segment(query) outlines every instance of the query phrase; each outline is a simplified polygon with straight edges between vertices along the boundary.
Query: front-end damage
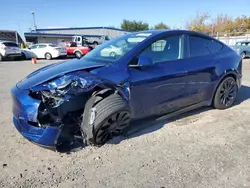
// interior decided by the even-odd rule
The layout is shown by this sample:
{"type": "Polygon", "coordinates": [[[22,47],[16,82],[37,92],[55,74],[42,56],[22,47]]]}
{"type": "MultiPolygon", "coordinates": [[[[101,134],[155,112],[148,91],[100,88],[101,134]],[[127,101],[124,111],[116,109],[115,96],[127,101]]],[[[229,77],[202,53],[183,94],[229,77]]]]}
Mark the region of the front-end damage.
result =
{"type": "MultiPolygon", "coordinates": [[[[40,101],[37,111],[37,123],[39,128],[45,129],[51,127],[59,128],[60,131],[57,137],[55,145],[57,149],[64,148],[64,146],[72,146],[82,144],[82,132],[80,128],[82,121],[82,115],[84,111],[85,104],[92,95],[96,95],[99,93],[106,95],[114,91],[119,92],[126,89],[122,86],[118,86],[108,82],[104,81],[93,75],[87,72],[83,71],[78,71],[76,72],[70,73],[34,87],[30,89],[29,96],[36,100],[40,101]]],[[[120,93],[126,93],[125,91],[120,93]]]]}

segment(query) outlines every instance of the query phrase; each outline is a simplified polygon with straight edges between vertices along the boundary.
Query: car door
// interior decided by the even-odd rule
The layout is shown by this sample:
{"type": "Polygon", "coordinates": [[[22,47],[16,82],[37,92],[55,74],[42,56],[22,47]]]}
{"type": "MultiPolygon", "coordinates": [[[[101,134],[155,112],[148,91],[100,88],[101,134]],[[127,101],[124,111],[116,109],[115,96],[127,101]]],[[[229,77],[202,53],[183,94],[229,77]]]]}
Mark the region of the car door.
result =
{"type": "Polygon", "coordinates": [[[29,49],[31,52],[32,53],[32,57],[34,57],[34,55],[37,59],[38,57],[38,50],[37,52],[38,45],[33,45],[29,47],[29,49]]]}
{"type": "Polygon", "coordinates": [[[46,44],[42,44],[38,45],[37,51],[38,57],[39,58],[45,58],[45,54],[48,52],[48,48],[46,44]]]}
{"type": "Polygon", "coordinates": [[[212,97],[215,85],[215,83],[218,79],[216,72],[216,63],[219,63],[220,55],[217,53],[222,49],[223,45],[222,44],[212,39],[195,35],[187,35],[189,46],[189,58],[186,62],[186,69],[188,74],[187,89],[187,101],[188,105],[192,105],[197,104],[203,102],[209,102],[212,97]]]}
{"type": "Polygon", "coordinates": [[[130,81],[130,91],[131,95],[130,103],[132,110],[133,117],[137,118],[141,118],[146,116],[155,115],[172,112],[181,108],[185,106],[185,102],[184,100],[186,92],[187,74],[183,65],[184,38],[183,35],[177,35],[175,36],[165,37],[158,40],[149,45],[146,49],[141,52],[137,57],[144,56],[151,58],[154,64],[152,66],[139,68],[134,65],[134,59],[129,67],[130,81]]]}

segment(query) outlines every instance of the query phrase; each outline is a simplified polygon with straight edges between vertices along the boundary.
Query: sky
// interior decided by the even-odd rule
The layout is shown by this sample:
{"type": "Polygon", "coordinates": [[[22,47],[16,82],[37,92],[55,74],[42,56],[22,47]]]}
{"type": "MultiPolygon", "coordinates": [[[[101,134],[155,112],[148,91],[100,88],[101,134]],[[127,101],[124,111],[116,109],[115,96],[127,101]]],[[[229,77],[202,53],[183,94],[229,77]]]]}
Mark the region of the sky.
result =
{"type": "Polygon", "coordinates": [[[140,20],[148,23],[152,26],[160,22],[164,22],[171,27],[178,28],[185,26],[186,22],[195,16],[197,11],[204,12],[209,12],[211,16],[215,16],[219,13],[224,13],[234,17],[245,15],[250,16],[249,6],[243,6],[249,4],[249,0],[184,0],[129,0],[125,1],[117,0],[109,0],[105,1],[99,0],[7,0],[1,0],[0,23],[0,29],[7,30],[17,30],[22,36],[24,32],[28,32],[33,25],[33,21],[31,12],[35,11],[36,24],[38,28],[73,27],[110,26],[120,27],[120,25],[123,19],[136,20],[140,20]]]}

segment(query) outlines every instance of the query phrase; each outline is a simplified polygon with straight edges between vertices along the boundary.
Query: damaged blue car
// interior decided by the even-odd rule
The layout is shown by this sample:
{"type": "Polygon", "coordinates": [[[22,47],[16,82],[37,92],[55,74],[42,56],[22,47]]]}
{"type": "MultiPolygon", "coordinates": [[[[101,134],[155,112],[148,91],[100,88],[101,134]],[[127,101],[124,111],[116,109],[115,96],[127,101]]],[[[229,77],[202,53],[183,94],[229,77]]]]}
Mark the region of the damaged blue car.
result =
{"type": "Polygon", "coordinates": [[[147,31],[130,33],[111,40],[99,46],[82,58],[48,65],[32,73],[12,87],[11,92],[13,104],[13,121],[16,128],[25,138],[39,145],[50,148],[56,148],[65,143],[71,143],[74,138],[82,139],[86,145],[103,145],[114,136],[121,134],[133,120],[154,116],[159,117],[168,117],[204,106],[212,106],[218,109],[225,109],[232,106],[241,87],[242,71],[242,58],[233,50],[219,41],[205,34],[183,30],[160,30],[158,31],[147,31]]]}

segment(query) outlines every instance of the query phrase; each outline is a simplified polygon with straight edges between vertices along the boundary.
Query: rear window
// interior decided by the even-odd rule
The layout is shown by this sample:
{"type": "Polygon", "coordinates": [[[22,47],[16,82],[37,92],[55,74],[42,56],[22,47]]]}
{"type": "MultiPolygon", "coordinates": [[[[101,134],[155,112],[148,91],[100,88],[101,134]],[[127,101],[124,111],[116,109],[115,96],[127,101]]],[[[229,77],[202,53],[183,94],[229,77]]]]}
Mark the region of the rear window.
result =
{"type": "Polygon", "coordinates": [[[190,36],[189,39],[190,49],[190,53],[191,57],[205,56],[206,55],[213,54],[218,52],[222,49],[223,45],[213,40],[209,39],[202,38],[194,36],[190,36]]]}
{"type": "Polygon", "coordinates": [[[48,46],[53,47],[57,47],[57,45],[51,44],[48,46]]]}
{"type": "Polygon", "coordinates": [[[3,44],[7,47],[17,47],[19,46],[15,43],[9,42],[4,42],[3,44]]]}

